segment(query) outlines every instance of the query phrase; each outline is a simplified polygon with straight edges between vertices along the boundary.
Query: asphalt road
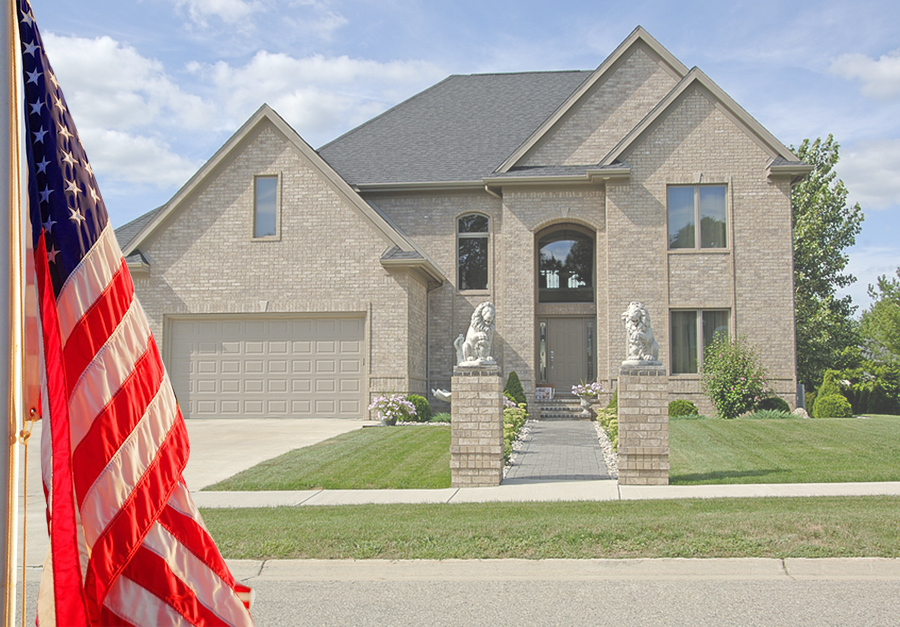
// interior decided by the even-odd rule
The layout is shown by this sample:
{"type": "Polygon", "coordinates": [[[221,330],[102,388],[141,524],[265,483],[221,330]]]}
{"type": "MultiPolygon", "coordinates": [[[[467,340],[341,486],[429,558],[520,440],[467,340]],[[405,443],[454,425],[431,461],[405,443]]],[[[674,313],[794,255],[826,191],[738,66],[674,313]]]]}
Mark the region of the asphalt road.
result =
{"type": "MultiPolygon", "coordinates": [[[[518,627],[524,625],[607,626],[847,626],[897,626],[900,615],[900,560],[862,559],[842,560],[564,560],[412,561],[406,562],[289,560],[231,563],[234,574],[254,587],[256,598],[253,613],[257,626],[465,626],[518,627]]],[[[32,625],[38,580],[28,582],[27,624],[32,625]]]]}

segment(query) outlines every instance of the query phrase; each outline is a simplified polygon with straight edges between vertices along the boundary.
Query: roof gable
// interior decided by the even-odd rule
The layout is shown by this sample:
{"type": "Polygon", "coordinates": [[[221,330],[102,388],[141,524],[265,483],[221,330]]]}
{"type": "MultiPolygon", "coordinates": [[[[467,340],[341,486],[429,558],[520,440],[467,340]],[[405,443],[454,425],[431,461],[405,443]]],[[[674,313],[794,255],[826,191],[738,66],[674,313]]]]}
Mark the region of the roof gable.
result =
{"type": "MultiPolygon", "coordinates": [[[[602,136],[594,140],[596,159],[582,159],[581,164],[595,163],[636,121],[635,116],[641,117],[680,80],[688,73],[687,68],[644,29],[638,26],[588,78],[514,151],[505,160],[497,169],[497,173],[504,173],[518,166],[549,165],[577,165],[578,156],[574,157],[575,161],[563,158],[560,163],[541,163],[535,161],[535,153],[548,144],[553,142],[555,136],[566,123],[572,120],[591,98],[611,96],[611,101],[604,104],[608,108],[619,108],[616,112],[608,111],[594,115],[595,119],[584,121],[603,128],[580,129],[578,140],[590,142],[590,134],[600,129],[602,136]],[[616,76],[624,71],[623,66],[635,64],[636,57],[642,57],[645,66],[650,63],[669,79],[663,83],[657,79],[642,96],[644,104],[632,103],[644,108],[643,112],[625,111],[626,115],[622,116],[623,102],[616,102],[615,98],[630,98],[646,85],[626,85],[613,90],[619,94],[607,94],[604,89],[616,76]],[[608,146],[598,154],[599,145],[604,143],[608,146]],[[599,121],[606,113],[610,116],[599,121]]],[[[634,69],[644,75],[625,78],[625,82],[633,82],[634,78],[649,82],[646,67],[641,70],[634,69]]],[[[582,156],[588,151],[580,150],[582,156]]]]}
{"type": "Polygon", "coordinates": [[[344,199],[347,204],[367,221],[384,239],[388,250],[398,250],[406,253],[407,258],[419,260],[416,265],[435,280],[442,281],[442,274],[426,255],[364,200],[269,106],[264,104],[250,118],[176,194],[169,202],[120,228],[117,234],[122,240],[122,249],[126,257],[138,251],[139,246],[164,226],[168,218],[190,204],[189,199],[213,177],[217,175],[218,171],[243,149],[244,145],[262,125],[268,124],[275,128],[318,174],[344,199]]]}
{"type": "Polygon", "coordinates": [[[693,88],[698,87],[703,90],[717,108],[748,135],[756,144],[770,156],[770,174],[791,174],[798,175],[808,173],[812,167],[801,163],[797,157],[706,75],[698,68],[694,67],[653,110],[624,137],[600,162],[600,166],[609,166],[626,161],[628,155],[681,101],[693,88]],[[772,165],[778,165],[779,170],[772,169],[772,165]]]}

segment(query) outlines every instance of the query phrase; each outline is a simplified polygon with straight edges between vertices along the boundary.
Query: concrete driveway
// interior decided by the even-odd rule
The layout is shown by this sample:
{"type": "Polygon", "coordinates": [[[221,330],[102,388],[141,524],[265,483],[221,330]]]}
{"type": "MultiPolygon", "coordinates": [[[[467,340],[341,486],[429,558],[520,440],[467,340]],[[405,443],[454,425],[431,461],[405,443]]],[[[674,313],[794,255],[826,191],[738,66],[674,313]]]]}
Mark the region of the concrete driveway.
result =
{"type": "MultiPolygon", "coordinates": [[[[312,445],[340,434],[359,429],[374,422],[340,419],[206,419],[186,421],[191,448],[190,458],[184,473],[186,483],[192,491],[196,491],[264,461],[294,449],[312,445]]],[[[41,567],[49,545],[46,524],[44,498],[41,486],[40,455],[41,421],[34,426],[28,445],[27,545],[26,562],[29,567],[41,567]]],[[[21,534],[25,499],[20,486],[18,515],[19,533],[19,552],[16,563],[21,564],[21,534]]],[[[19,466],[21,470],[24,457],[20,448],[19,466]]]]}

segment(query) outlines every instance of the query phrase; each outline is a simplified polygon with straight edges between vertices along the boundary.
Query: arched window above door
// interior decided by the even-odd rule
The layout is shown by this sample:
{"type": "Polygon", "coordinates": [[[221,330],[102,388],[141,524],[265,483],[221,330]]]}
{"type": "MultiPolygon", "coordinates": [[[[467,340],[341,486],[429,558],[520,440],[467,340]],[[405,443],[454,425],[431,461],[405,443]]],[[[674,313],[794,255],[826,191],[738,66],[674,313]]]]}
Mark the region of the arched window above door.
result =
{"type": "Polygon", "coordinates": [[[547,232],[538,238],[538,272],[539,302],[546,303],[585,302],[594,302],[594,239],[588,233],[569,227],[563,227],[547,232]]]}

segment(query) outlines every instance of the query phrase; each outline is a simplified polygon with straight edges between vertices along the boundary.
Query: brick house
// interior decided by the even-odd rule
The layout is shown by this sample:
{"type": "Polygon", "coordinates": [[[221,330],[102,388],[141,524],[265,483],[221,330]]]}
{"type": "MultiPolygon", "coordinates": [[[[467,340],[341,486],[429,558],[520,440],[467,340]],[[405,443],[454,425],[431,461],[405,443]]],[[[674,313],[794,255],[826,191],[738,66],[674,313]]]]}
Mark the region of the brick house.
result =
{"type": "Polygon", "coordinates": [[[596,70],[452,76],[315,151],[270,108],[263,105],[167,204],[118,229],[117,234],[186,416],[365,416],[369,398],[386,391],[411,392],[431,398],[430,389],[449,386],[455,358],[453,339],[466,330],[475,305],[490,299],[498,310],[494,354],[506,375],[515,370],[529,394],[538,386],[553,386],[563,394],[578,381],[599,379],[611,390],[625,351],[621,314],[632,300],[642,301],[650,311],[662,361],[670,368],[669,399],[686,398],[709,410],[698,383],[703,348],[717,330],[741,335],[757,346],[777,392],[794,406],[796,391],[790,187],[811,170],[697,68],[688,69],[639,26],[596,70]]]}

